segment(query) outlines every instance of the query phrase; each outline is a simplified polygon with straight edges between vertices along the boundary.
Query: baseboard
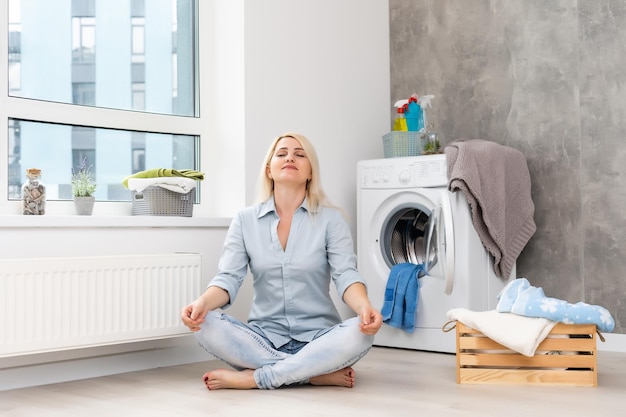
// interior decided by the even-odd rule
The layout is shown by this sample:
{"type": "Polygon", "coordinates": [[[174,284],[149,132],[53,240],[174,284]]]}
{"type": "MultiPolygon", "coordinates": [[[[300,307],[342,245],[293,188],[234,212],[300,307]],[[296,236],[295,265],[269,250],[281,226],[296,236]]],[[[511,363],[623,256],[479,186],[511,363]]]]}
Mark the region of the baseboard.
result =
{"type": "Polygon", "coordinates": [[[73,358],[71,352],[61,352],[55,357],[48,356],[43,358],[10,358],[16,366],[10,366],[7,359],[3,359],[0,371],[0,391],[31,387],[124,373],[206,361],[214,358],[199,347],[193,336],[186,336],[136,345],[118,346],[107,347],[100,347],[97,352],[76,352],[73,358]],[[25,360],[30,360],[31,364],[25,364],[25,360]]]}
{"type": "Polygon", "coordinates": [[[597,351],[604,351],[626,353],[626,334],[606,334],[602,333],[602,336],[606,339],[603,343],[598,337],[597,346],[597,351]]]}

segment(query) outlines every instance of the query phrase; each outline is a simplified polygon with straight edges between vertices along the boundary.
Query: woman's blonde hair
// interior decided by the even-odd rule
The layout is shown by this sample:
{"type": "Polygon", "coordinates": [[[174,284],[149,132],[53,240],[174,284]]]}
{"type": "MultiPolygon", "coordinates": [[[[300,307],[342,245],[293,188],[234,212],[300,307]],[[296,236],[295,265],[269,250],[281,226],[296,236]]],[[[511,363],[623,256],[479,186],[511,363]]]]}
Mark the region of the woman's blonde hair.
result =
{"type": "Polygon", "coordinates": [[[311,179],[307,182],[306,191],[306,196],[310,212],[316,212],[320,206],[334,207],[327,198],[322,188],[319,171],[320,171],[318,158],[314,148],[310,141],[302,134],[288,132],[274,139],[265,157],[259,174],[258,193],[257,202],[262,202],[267,200],[274,195],[274,182],[267,174],[267,169],[274,154],[278,142],[283,138],[290,137],[298,141],[305,152],[309,161],[311,168],[311,179]]]}

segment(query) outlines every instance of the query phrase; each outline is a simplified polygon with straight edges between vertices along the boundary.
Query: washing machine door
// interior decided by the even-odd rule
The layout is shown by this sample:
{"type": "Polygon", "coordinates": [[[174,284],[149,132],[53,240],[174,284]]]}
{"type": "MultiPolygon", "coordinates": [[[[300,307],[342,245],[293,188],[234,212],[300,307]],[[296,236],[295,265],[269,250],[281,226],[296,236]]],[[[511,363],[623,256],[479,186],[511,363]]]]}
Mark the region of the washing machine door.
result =
{"type": "MultiPolygon", "coordinates": [[[[366,212],[364,218],[371,218],[371,222],[361,226],[359,257],[364,270],[373,268],[373,272],[367,271],[382,281],[386,282],[390,271],[395,264],[406,263],[429,265],[433,271],[439,271],[443,269],[434,267],[438,262],[437,258],[439,250],[435,245],[427,252],[428,241],[434,243],[445,239],[430,238],[430,234],[436,234],[439,229],[438,222],[434,217],[441,191],[433,189],[420,189],[393,193],[382,199],[378,205],[365,205],[361,208],[366,212]]],[[[444,276],[439,272],[438,281],[444,276]]]]}
{"type": "Polygon", "coordinates": [[[442,278],[444,281],[444,294],[451,294],[454,284],[455,253],[454,246],[454,230],[450,195],[448,191],[442,191],[439,199],[432,214],[426,240],[425,259],[425,270],[428,275],[442,278]]]}
{"type": "Polygon", "coordinates": [[[374,263],[382,266],[381,275],[386,280],[389,271],[394,265],[404,263],[427,264],[426,249],[428,238],[427,234],[433,221],[432,216],[434,205],[424,198],[418,199],[416,194],[411,194],[409,198],[402,199],[397,196],[386,201],[386,202],[377,213],[385,213],[384,218],[375,216],[373,230],[380,229],[380,234],[374,237],[375,246],[372,251],[374,263]],[[381,263],[375,261],[379,256],[383,257],[381,263]]]}

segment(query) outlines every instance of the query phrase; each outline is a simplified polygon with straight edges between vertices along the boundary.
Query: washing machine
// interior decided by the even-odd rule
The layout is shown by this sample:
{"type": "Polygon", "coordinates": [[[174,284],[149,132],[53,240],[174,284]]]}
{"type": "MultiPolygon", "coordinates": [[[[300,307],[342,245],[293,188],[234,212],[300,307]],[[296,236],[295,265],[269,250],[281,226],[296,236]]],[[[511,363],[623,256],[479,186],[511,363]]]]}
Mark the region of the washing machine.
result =
{"type": "Polygon", "coordinates": [[[455,331],[445,332],[441,329],[447,321],[447,311],[453,308],[466,308],[473,311],[483,311],[495,309],[499,292],[515,274],[515,267],[507,280],[495,276],[492,258],[484,248],[472,224],[470,209],[462,192],[451,193],[447,189],[447,170],[445,154],[423,156],[391,158],[360,161],[357,165],[357,250],[359,272],[367,282],[370,299],[377,309],[382,309],[387,281],[392,267],[400,263],[424,264],[425,273],[419,279],[418,303],[416,311],[415,329],[412,333],[384,324],[376,336],[373,345],[439,352],[454,353],[456,349],[455,331]]]}

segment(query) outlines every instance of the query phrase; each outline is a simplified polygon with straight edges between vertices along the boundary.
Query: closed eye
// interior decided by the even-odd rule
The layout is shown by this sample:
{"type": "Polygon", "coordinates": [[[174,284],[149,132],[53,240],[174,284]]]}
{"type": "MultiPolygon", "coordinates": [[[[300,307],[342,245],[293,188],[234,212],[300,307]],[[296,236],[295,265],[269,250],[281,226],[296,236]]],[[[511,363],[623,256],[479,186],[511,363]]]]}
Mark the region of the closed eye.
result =
{"type": "MultiPolygon", "coordinates": [[[[275,154],[276,157],[284,157],[288,155],[288,153],[284,151],[280,151],[275,154]]],[[[306,158],[306,154],[303,152],[298,152],[294,154],[297,157],[302,158],[306,158]]]]}

